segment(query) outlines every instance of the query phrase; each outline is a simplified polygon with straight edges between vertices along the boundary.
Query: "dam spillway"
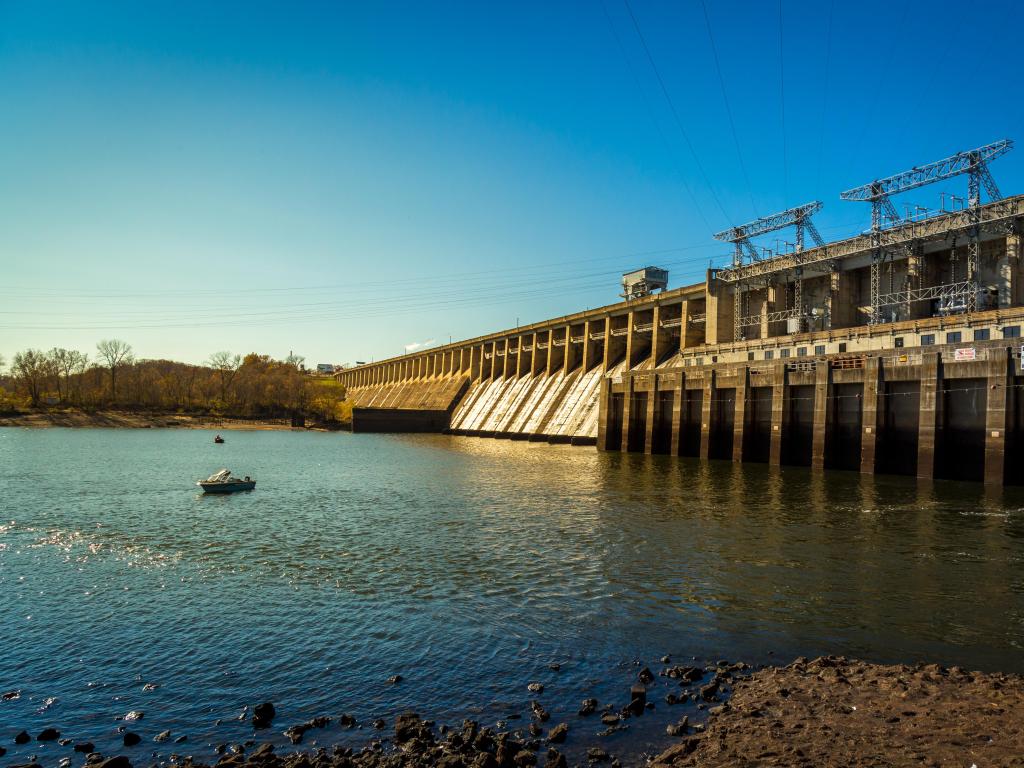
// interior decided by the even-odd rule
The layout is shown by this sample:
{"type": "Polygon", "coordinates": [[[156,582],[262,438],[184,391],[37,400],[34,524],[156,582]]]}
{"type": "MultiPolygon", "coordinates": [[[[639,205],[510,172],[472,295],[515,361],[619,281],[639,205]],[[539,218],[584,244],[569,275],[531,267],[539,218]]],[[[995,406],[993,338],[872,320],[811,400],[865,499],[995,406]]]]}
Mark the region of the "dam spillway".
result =
{"type": "Polygon", "coordinates": [[[343,371],[337,374],[354,406],[354,431],[445,431],[457,434],[595,445],[600,450],[645,452],[739,461],[1006,483],[1024,482],[1014,468],[1024,452],[1024,407],[1020,336],[1024,321],[1024,276],[1021,272],[1020,233],[1024,218],[1024,195],[980,205],[969,218],[960,210],[886,229],[882,260],[877,237],[866,234],[770,260],[708,272],[703,282],[343,371]]]}

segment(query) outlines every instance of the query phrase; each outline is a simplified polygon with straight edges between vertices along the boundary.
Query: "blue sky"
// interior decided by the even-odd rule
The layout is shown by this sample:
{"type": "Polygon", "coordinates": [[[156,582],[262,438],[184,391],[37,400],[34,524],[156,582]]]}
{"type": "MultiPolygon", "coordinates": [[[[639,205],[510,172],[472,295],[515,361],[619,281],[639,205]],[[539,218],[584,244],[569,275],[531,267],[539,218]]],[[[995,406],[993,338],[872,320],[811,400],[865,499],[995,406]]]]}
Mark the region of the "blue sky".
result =
{"type": "MultiPolygon", "coordinates": [[[[102,337],[127,339],[139,355],[200,362],[217,350],[304,355],[310,363],[381,359],[412,345],[456,340],[616,301],[620,273],[647,263],[668,267],[672,287],[702,279],[706,266],[729,252],[710,237],[716,230],[813,199],[826,202],[816,221],[828,240],[852,234],[868,225],[868,206],[837,199],[841,190],[1001,138],[1024,139],[1016,52],[1023,13],[1015,3],[733,1],[596,0],[592,2],[440,3],[0,3],[0,355],[31,347],[67,346],[91,352],[102,337]]],[[[992,170],[1005,195],[1023,192],[1024,150],[996,160],[992,170]]],[[[938,207],[940,190],[964,192],[959,180],[909,193],[905,201],[938,207]]]]}

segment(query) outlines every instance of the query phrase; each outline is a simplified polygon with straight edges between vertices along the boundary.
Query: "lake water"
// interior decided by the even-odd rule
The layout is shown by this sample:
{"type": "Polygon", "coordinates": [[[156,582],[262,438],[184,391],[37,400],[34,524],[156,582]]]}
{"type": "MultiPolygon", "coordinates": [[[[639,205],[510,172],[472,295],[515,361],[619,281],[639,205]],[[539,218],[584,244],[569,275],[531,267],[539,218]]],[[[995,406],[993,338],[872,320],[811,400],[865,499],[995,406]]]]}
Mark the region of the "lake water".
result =
{"type": "Polygon", "coordinates": [[[925,661],[1024,673],[1024,494],[964,485],[619,454],[574,447],[445,436],[385,436],[272,431],[228,432],[221,447],[203,430],[0,429],[0,691],[21,690],[20,699],[0,702],[0,745],[52,765],[71,748],[34,743],[15,750],[12,735],[54,725],[70,738],[93,740],[100,751],[121,752],[117,718],[132,709],[146,714],[129,728],[144,736],[138,759],[175,752],[212,759],[212,745],[252,738],[252,728],[237,719],[244,706],[272,699],[279,714],[267,736],[284,743],[282,728],[317,715],[354,714],[366,729],[310,731],[305,742],[363,744],[374,735],[369,721],[411,708],[445,723],[472,717],[487,723],[519,714],[509,727],[523,727],[529,719],[527,683],[541,681],[552,724],[569,719],[571,752],[598,740],[614,753],[667,747],[664,724],[692,710],[661,704],[662,678],[651,693],[659,708],[614,737],[597,740],[598,722],[574,715],[585,696],[624,706],[639,661],[658,671],[658,657],[788,662],[797,655],[846,654],[881,661],[925,661]],[[203,498],[193,481],[223,466],[258,479],[255,493],[203,498]],[[153,743],[152,736],[166,728],[189,743],[153,743]]]}

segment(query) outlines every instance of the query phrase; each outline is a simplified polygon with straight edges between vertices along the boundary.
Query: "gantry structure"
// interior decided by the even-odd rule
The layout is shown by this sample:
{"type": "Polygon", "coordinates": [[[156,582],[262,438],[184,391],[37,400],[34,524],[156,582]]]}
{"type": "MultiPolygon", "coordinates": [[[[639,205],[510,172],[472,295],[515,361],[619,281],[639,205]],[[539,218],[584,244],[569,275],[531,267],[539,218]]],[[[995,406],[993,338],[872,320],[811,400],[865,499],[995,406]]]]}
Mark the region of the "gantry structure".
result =
{"type": "MultiPolygon", "coordinates": [[[[1004,199],[987,165],[1013,148],[1012,140],[1004,139],[841,192],[839,199],[871,203],[869,286],[867,321],[872,326],[901,314],[906,318],[916,302],[934,301],[940,314],[977,312],[980,288],[978,279],[980,244],[984,231],[1007,235],[1016,234],[1017,204],[999,205],[1004,199]],[[965,174],[969,180],[965,206],[965,198],[950,197],[952,210],[932,211],[917,206],[915,214],[900,215],[892,201],[893,196],[965,174]],[[949,267],[943,270],[946,279],[926,284],[922,269],[923,243],[942,239],[949,243],[949,267]],[[882,271],[888,263],[891,277],[893,260],[906,258],[908,267],[902,287],[891,278],[887,291],[882,287],[882,271]],[[982,189],[990,202],[982,205],[982,189]]],[[[810,315],[803,296],[803,279],[812,275],[829,275],[835,292],[844,259],[863,252],[863,239],[858,237],[824,245],[810,221],[810,215],[821,209],[821,203],[815,201],[717,234],[715,238],[734,243],[731,267],[715,270],[714,278],[733,286],[733,339],[744,339],[745,328],[785,320],[788,332],[798,332],[810,315]],[[797,228],[797,242],[790,253],[778,254],[758,250],[750,238],[791,225],[797,228]],[[785,285],[786,307],[751,315],[747,300],[751,289],[777,290],[780,284],[785,285]],[[816,246],[805,250],[803,246],[803,231],[810,231],[816,246]]],[[[810,308],[828,324],[830,306],[810,308]]]]}

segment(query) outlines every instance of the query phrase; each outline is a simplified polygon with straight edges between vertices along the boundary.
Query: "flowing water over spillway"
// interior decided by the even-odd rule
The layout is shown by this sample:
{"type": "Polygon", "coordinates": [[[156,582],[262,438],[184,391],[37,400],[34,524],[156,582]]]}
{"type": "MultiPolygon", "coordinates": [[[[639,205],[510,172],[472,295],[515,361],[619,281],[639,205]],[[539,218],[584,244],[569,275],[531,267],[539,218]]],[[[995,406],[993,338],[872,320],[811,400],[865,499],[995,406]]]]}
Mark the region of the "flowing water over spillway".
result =
{"type": "MultiPolygon", "coordinates": [[[[600,725],[574,718],[582,697],[623,704],[639,660],[651,665],[660,657],[786,662],[798,654],[844,653],[882,661],[924,660],[987,669],[1024,672],[1024,496],[1010,489],[989,493],[976,484],[918,484],[911,480],[598,452],[590,448],[475,438],[231,431],[222,447],[202,431],[2,429],[0,438],[0,691],[21,690],[20,698],[0,702],[0,739],[49,726],[113,752],[119,715],[142,709],[146,717],[131,727],[145,737],[143,754],[191,751],[212,758],[208,744],[248,739],[252,729],[236,719],[244,705],[272,699],[280,712],[272,733],[316,715],[352,712],[363,722],[411,708],[444,722],[471,717],[487,722],[529,712],[527,682],[542,681],[553,723],[571,716],[574,738],[592,737],[600,725]],[[255,493],[203,498],[191,483],[223,466],[258,479],[255,493]],[[164,728],[189,737],[188,747],[149,741],[164,728]]],[[[659,715],[604,744],[613,752],[633,738],[639,748],[665,746],[663,704],[659,715]]],[[[68,750],[35,742],[22,750],[52,764],[68,750]]],[[[316,738],[365,742],[374,734],[369,727],[357,735],[328,728],[316,738]]],[[[551,402],[551,392],[522,393],[551,402]]]]}

